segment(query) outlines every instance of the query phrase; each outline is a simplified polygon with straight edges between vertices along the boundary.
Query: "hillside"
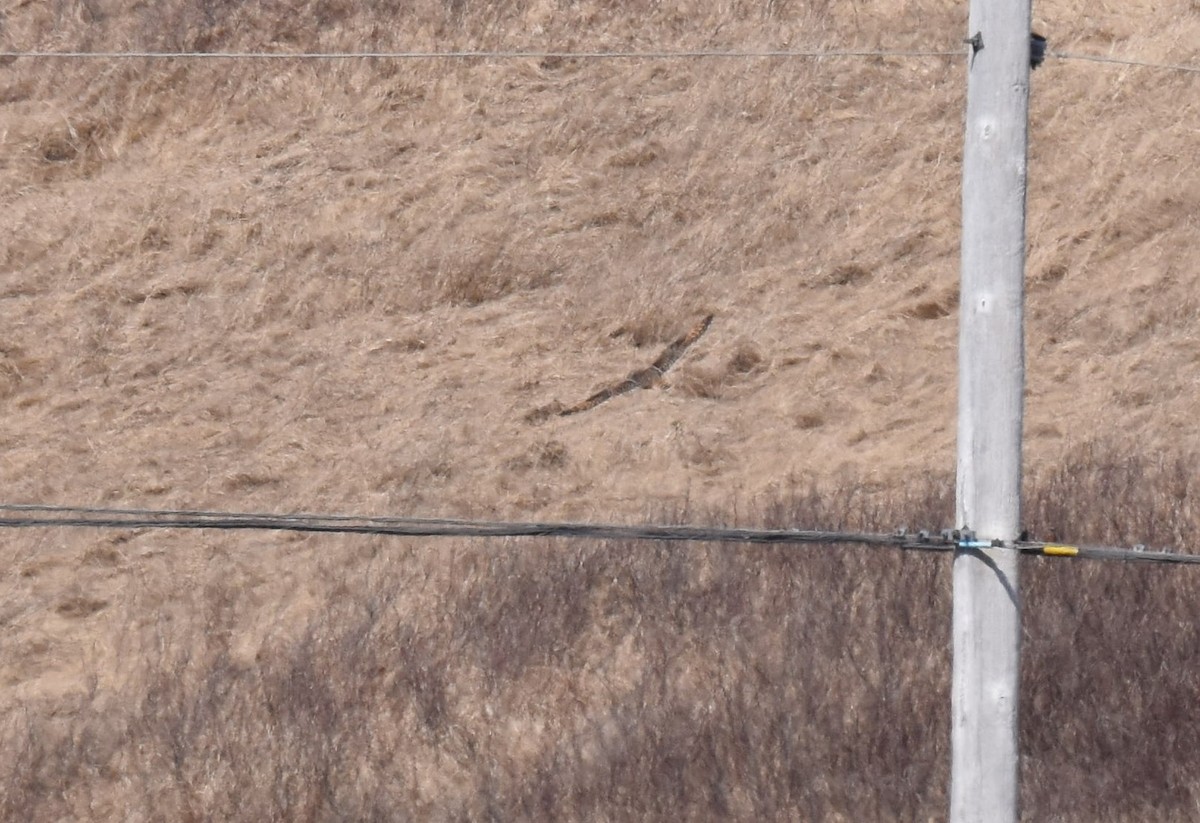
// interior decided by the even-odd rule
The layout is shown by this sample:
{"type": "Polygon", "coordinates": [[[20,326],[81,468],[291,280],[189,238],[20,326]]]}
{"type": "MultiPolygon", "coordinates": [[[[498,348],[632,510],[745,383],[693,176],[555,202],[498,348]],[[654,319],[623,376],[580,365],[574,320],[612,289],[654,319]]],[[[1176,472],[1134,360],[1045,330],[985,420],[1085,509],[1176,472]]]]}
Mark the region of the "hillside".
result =
{"type": "MultiPolygon", "coordinates": [[[[101,60],[5,59],[0,66],[0,381],[2,502],[637,521],[664,515],[747,520],[811,485],[889,499],[953,474],[960,169],[965,73],[960,57],[798,59],[595,59],[101,60]],[[575,416],[553,414],[653,363],[666,346],[708,314],[714,320],[658,386],[625,393],[575,416]]],[[[1200,81],[1192,74],[1051,58],[1033,77],[1028,235],[1026,467],[1040,477],[1092,450],[1135,451],[1168,461],[1200,448],[1200,346],[1194,321],[1200,312],[1200,81]]],[[[957,49],[965,32],[966,4],[927,0],[863,0],[849,4],[637,2],[389,3],[90,0],[52,5],[9,0],[0,14],[2,49],[242,51],[829,49],[957,49]]],[[[228,606],[232,655],[244,662],[298,634],[342,582],[367,573],[386,544],[290,537],[16,532],[5,535],[3,705],[46,705],[135,683],[137,666],[121,649],[190,630],[201,592],[241,592],[228,606]]],[[[1034,9],[1052,50],[1200,63],[1200,6],[1193,0],[1100,4],[1054,0],[1034,9]]],[[[438,576],[435,558],[413,566],[438,576]]]]}
{"type": "MultiPolygon", "coordinates": [[[[724,505],[732,495],[752,497],[794,475],[845,473],[885,484],[953,465],[958,201],[963,75],[956,59],[881,60],[168,62],[17,61],[4,68],[4,248],[6,485],[14,499],[440,514],[476,509],[509,515],[632,517],[662,499],[724,505]],[[530,424],[527,413],[557,400],[567,406],[652,361],[661,346],[710,311],[716,320],[666,389],[627,395],[586,416],[530,424]]],[[[1054,464],[1071,445],[1135,432],[1143,447],[1171,451],[1196,445],[1187,423],[1196,404],[1193,271],[1198,207],[1195,81],[1190,76],[1054,60],[1034,77],[1030,196],[1028,465],[1054,464]]],[[[767,19],[746,6],[706,20],[662,7],[644,23],[605,8],[559,13],[533,5],[456,21],[431,8],[382,35],[377,18],[337,16],[323,3],[295,16],[238,19],[173,31],[171,9],[126,11],[117,3],[91,20],[37,20],[32,6],[9,12],[8,39],[46,45],[247,48],[649,47],[906,47],[954,44],[964,20],[951,6],[909,9],[910,32],[866,29],[867,7],[841,21],[831,9],[767,19]]],[[[1128,7],[1106,19],[1046,21],[1061,49],[1183,60],[1196,13],[1135,17],[1128,7]]]]}

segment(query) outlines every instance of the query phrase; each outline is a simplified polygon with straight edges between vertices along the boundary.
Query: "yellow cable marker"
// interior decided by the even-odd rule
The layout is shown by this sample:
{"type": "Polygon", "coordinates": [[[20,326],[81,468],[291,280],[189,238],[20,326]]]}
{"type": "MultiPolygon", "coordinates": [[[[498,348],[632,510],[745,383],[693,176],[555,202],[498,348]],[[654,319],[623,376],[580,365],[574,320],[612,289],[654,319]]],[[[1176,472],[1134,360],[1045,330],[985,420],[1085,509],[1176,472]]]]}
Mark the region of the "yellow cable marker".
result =
{"type": "Polygon", "coordinates": [[[1043,547],[1043,555],[1060,556],[1076,556],[1080,553],[1078,547],[1065,545],[1047,545],[1043,547]]]}

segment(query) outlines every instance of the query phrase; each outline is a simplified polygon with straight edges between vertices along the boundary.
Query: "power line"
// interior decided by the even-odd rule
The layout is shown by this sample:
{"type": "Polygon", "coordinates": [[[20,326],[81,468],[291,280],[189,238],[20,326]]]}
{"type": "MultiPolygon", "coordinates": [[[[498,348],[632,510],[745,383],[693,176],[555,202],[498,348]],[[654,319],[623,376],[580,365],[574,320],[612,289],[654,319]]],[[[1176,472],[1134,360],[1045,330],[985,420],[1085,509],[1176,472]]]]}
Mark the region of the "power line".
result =
{"type": "Polygon", "coordinates": [[[782,529],[754,529],[696,526],[628,525],[583,523],[515,522],[309,514],[275,514],[181,510],[117,509],[86,507],[4,504],[0,509],[14,515],[0,518],[0,527],[79,527],[128,529],[149,528],[247,530],[267,530],[424,537],[456,536],[463,537],[516,537],[520,536],[673,541],[693,541],[765,544],[846,543],[944,551],[954,548],[928,539],[928,535],[886,534],[839,531],[782,529]]]}
{"type": "Polygon", "coordinates": [[[177,509],[109,508],[31,504],[0,504],[0,512],[11,513],[0,517],[0,528],[67,527],[73,528],[258,530],[419,537],[542,537],[759,544],[854,544],[914,551],[949,552],[960,549],[1010,548],[1023,554],[1046,557],[1200,565],[1200,555],[1169,551],[1149,551],[1142,547],[1081,546],[1026,540],[1006,544],[1002,541],[977,541],[971,532],[954,530],[878,533],[807,529],[757,529],[701,526],[629,525],[557,522],[520,522],[300,513],[286,514],[177,509]]]}
{"type": "Polygon", "coordinates": [[[1149,551],[1142,547],[1127,548],[1123,547],[1079,546],[1057,544],[1035,543],[1024,544],[1018,543],[1015,548],[1025,553],[1051,557],[1077,557],[1096,560],[1110,560],[1191,565],[1200,563],[1200,555],[1165,551],[1149,551]]]}
{"type": "Polygon", "coordinates": [[[912,58],[962,56],[963,50],[749,50],[733,49],[729,50],[591,51],[548,51],[500,50],[337,52],[257,52],[77,51],[0,51],[0,58],[77,59],[117,59],[320,60],[376,59],[405,60],[446,59],[459,60],[473,59],[490,60],[525,59],[711,59],[715,58],[800,59],[897,57],[912,58]]]}
{"type": "MultiPolygon", "coordinates": [[[[46,51],[42,50],[0,51],[0,58],[67,59],[185,59],[208,60],[349,60],[356,59],[433,60],[582,59],[683,59],[774,59],[903,58],[938,58],[963,56],[964,49],[930,50],[877,50],[863,49],[807,50],[699,49],[634,51],[610,50],[577,51],[557,50],[433,50],[334,52],[270,52],[256,51],[234,52],[154,51],[46,51]]],[[[1075,60],[1200,74],[1200,66],[1164,63],[1137,59],[1054,51],[1048,51],[1047,56],[1063,60],[1075,60]]]]}
{"type": "Polygon", "coordinates": [[[239,512],[220,510],[126,508],[69,506],[46,504],[0,504],[0,512],[35,512],[46,513],[142,517],[171,517],[237,519],[275,519],[328,521],[332,522],[351,521],[378,523],[405,523],[446,525],[482,523],[487,521],[480,521],[446,518],[423,518],[384,516],[341,515],[304,512],[283,514],[262,512],[239,512]]]}
{"type": "MultiPolygon", "coordinates": [[[[149,51],[44,51],[40,50],[0,51],[0,59],[30,58],[35,59],[119,60],[128,59],[159,60],[185,59],[194,60],[315,60],[328,61],[374,59],[385,60],[508,60],[512,59],[619,60],[786,59],[925,58],[945,58],[965,55],[962,49],[934,50],[874,50],[864,49],[804,50],[700,49],[634,51],[612,50],[577,51],[555,50],[434,50],[335,52],[269,52],[257,51],[235,52],[149,51]]],[[[1200,73],[1200,65],[1174,64],[1128,58],[1050,51],[1046,55],[1057,59],[1112,64],[1188,73],[1200,73]]]]}
{"type": "Polygon", "coordinates": [[[1180,64],[1171,64],[1124,58],[1050,51],[1048,55],[1055,58],[1066,60],[1073,60],[1102,63],[1167,70],[1189,73],[1200,73],[1200,66],[1180,64]]]}

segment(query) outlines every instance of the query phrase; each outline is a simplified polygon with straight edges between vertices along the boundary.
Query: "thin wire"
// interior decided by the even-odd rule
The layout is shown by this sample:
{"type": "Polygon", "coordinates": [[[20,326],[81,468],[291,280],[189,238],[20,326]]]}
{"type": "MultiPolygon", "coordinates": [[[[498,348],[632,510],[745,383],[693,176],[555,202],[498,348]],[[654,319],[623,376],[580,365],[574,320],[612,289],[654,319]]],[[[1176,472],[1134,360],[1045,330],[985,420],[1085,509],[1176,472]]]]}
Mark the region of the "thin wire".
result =
{"type": "Polygon", "coordinates": [[[474,51],[314,52],[158,52],[148,51],[116,52],[0,51],[0,58],[77,59],[246,59],[263,60],[286,59],[332,60],[357,59],[391,59],[395,60],[424,59],[479,59],[490,60],[513,59],[673,59],[744,58],[777,59],[801,58],[805,59],[887,57],[946,57],[963,56],[964,49],[942,51],[936,50],[694,50],[672,51],[524,51],[518,50],[474,51]]]}
{"type": "MultiPolygon", "coordinates": [[[[341,52],[197,52],[175,51],[0,51],[0,58],[69,59],[159,59],[236,60],[349,60],[356,59],[425,60],[588,59],[667,60],[724,59],[829,59],[854,58],[942,58],[963,56],[964,49],[942,50],[717,50],[650,51],[620,51],[490,50],[341,52]]],[[[1093,62],[1189,73],[1200,73],[1200,66],[1056,51],[1048,51],[1047,56],[1058,59],[1093,62]]]]}
{"type": "Polygon", "coordinates": [[[1048,55],[1055,58],[1066,60],[1074,60],[1142,67],[1191,73],[1200,73],[1200,66],[1179,64],[1169,64],[1123,58],[1050,51],[1048,55]]]}
{"type": "MultiPolygon", "coordinates": [[[[492,50],[341,52],[201,52],[167,51],[0,51],[0,58],[77,59],[112,59],[321,60],[375,59],[408,60],[441,59],[465,60],[540,59],[697,59],[727,58],[742,59],[798,59],[873,58],[938,58],[962,56],[965,50],[731,50],[634,51],[553,51],[492,50]]],[[[1141,67],[1200,74],[1200,65],[1172,64],[1127,58],[1049,51],[1047,55],[1054,58],[1141,67]]]]}

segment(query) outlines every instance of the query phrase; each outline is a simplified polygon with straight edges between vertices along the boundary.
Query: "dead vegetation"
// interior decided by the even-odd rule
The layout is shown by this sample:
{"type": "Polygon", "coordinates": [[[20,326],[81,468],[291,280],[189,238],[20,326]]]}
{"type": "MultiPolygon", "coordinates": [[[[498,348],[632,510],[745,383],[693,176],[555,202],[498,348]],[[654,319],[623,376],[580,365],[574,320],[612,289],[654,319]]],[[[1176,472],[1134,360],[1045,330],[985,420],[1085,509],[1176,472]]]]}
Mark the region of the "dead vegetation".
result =
{"type": "MultiPolygon", "coordinates": [[[[164,493],[182,505],[223,506],[229,489],[209,482],[213,474],[260,476],[253,463],[296,466],[313,483],[257,498],[354,509],[368,490],[378,511],[429,505],[416,484],[396,491],[386,478],[422,470],[413,443],[435,443],[455,471],[444,487],[458,501],[494,486],[511,449],[479,450],[482,442],[532,448],[544,429],[586,458],[569,494],[537,514],[572,516],[687,491],[715,506],[732,486],[761,489],[813,464],[898,475],[952,462],[961,68],[954,60],[621,61],[533,60],[11,61],[0,74],[4,112],[0,292],[12,307],[0,347],[0,392],[24,411],[9,430],[29,450],[13,458],[12,477],[43,465],[57,499],[127,497],[128,453],[175,464],[164,493]],[[613,362],[638,362],[641,348],[664,345],[697,314],[722,316],[709,359],[678,373],[677,392],[589,419],[525,420],[530,411],[588,396],[613,362]],[[717,475],[694,478],[664,441],[676,421],[704,438],[724,437],[731,462],[717,475]],[[346,485],[322,472],[341,454],[363,463],[361,488],[327,501],[320,490],[346,485]],[[191,436],[210,413],[249,437],[191,436]],[[90,461],[41,461],[55,443],[87,451],[90,461]],[[792,449],[773,441],[778,430],[799,438],[792,449]]],[[[1070,445],[1133,425],[1157,449],[1198,446],[1188,425],[1198,391],[1188,377],[1196,191],[1189,78],[1053,61],[1035,76],[1030,199],[1030,458],[1052,462],[1070,445]]],[[[886,38],[867,21],[896,18],[896,0],[851,4],[733,3],[702,10],[675,4],[378,4],[310,2],[297,5],[96,0],[85,3],[23,4],[5,17],[5,42],[43,47],[292,51],[527,48],[918,47],[961,40],[961,11],[935,2],[907,3],[886,38]]],[[[1081,51],[1132,49],[1142,56],[1183,61],[1195,14],[1163,6],[1135,33],[1123,9],[1095,13],[1065,2],[1047,20],[1052,42],[1081,51]]],[[[517,515],[531,499],[517,491],[482,503],[517,515]]]]}
{"type": "MultiPolygon", "coordinates": [[[[363,540],[325,547],[329,564],[313,590],[317,603],[303,623],[251,650],[238,647],[251,614],[239,589],[215,566],[202,588],[178,592],[181,618],[147,630],[122,617],[123,684],[80,692],[51,715],[35,700],[9,710],[0,744],[0,811],[6,819],[276,820],[459,819],[939,819],[946,812],[950,558],[844,547],[785,548],[516,540],[467,544],[363,540]]],[[[1022,687],[1023,806],[1030,820],[1189,820],[1196,809],[1200,727],[1194,722],[1196,586],[1188,569],[1033,560],[1023,565],[1026,633],[1022,687]]],[[[1196,464],[1089,450],[1026,489],[1031,523],[1093,541],[1128,539],[1135,521],[1159,523],[1159,536],[1197,534],[1195,514],[1182,508],[1196,464]]],[[[820,494],[803,484],[741,512],[743,522],[870,528],[949,522],[951,482],[938,478],[885,499],[851,486],[820,494]]]]}
{"type": "MultiPolygon", "coordinates": [[[[9,500],[248,510],[620,520],[644,517],[882,528],[950,523],[962,66],[957,60],[13,61],[0,64],[0,402],[0,477],[9,500]],[[701,315],[721,317],[662,390],[566,419],[554,399],[585,397],[614,364],[642,363],[701,315]]],[[[945,810],[948,565],[937,557],[565,543],[422,544],[250,535],[11,533],[0,546],[0,818],[19,819],[939,819],[945,810]]],[[[1047,538],[1195,545],[1195,413],[1196,98],[1192,77],[1050,60],[1033,79],[1029,206],[1027,523],[1047,538]],[[1078,444],[1137,442],[1136,454],[1078,444]]],[[[0,21],[5,48],[292,51],[493,49],[928,48],[960,43],[966,8],[928,0],[839,3],[451,2],[381,3],[92,0],[10,4],[0,21]]],[[[1029,820],[1195,819],[1195,589],[1187,571],[1063,563],[1027,564],[1023,801],[1029,820]]],[[[1054,49],[1195,63],[1200,21],[1193,1],[1106,7],[1068,0],[1037,10],[1054,49]]]]}

